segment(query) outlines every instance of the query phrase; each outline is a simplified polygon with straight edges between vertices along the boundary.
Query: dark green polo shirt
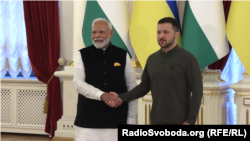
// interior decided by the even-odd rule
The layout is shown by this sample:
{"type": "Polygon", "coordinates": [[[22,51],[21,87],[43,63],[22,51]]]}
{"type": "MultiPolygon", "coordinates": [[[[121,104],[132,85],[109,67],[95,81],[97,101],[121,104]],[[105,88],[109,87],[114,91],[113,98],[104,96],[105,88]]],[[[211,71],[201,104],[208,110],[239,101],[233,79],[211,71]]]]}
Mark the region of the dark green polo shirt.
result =
{"type": "Polygon", "coordinates": [[[151,112],[150,116],[151,122],[170,123],[177,124],[181,124],[186,121],[191,124],[195,124],[196,120],[199,110],[203,93],[203,89],[201,71],[197,60],[195,56],[186,50],[181,48],[178,45],[166,53],[164,53],[161,49],[148,57],[142,76],[140,84],[130,91],[118,96],[124,101],[129,101],[134,99],[139,98],[147,94],[151,89],[152,99],[153,99],[151,112]]]}

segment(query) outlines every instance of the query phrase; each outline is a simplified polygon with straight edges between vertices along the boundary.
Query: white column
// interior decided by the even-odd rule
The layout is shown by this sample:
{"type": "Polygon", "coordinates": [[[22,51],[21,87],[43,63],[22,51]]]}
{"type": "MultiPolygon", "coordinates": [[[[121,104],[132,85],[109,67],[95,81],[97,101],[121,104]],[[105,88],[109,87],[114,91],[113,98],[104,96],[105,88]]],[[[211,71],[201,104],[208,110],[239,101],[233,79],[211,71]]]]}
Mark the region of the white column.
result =
{"type": "Polygon", "coordinates": [[[74,73],[73,66],[65,66],[65,70],[63,71],[56,71],[54,75],[61,78],[63,81],[63,89],[62,93],[63,105],[63,115],[61,119],[57,121],[57,129],[55,132],[55,136],[58,137],[70,137],[74,138],[75,134],[74,126],[74,122],[76,114],[77,104],[77,100],[78,94],[75,89],[73,83],[73,77],[74,73]]]}
{"type": "Polygon", "coordinates": [[[245,73],[244,71],[243,75],[243,79],[237,83],[232,85],[230,85],[230,89],[231,87],[235,92],[235,102],[237,106],[237,124],[244,124],[249,125],[250,121],[250,79],[246,71],[245,73]]]}
{"type": "Polygon", "coordinates": [[[226,124],[227,118],[227,110],[229,99],[229,91],[228,93],[230,83],[228,82],[223,82],[225,81],[220,78],[221,73],[220,70],[206,70],[202,72],[203,84],[203,96],[200,110],[199,115],[198,115],[196,124],[202,125],[207,124],[226,124]]]}
{"type": "Polygon", "coordinates": [[[62,118],[58,121],[57,125],[57,129],[55,132],[55,136],[60,137],[70,137],[75,138],[74,122],[76,114],[76,109],[78,93],[76,91],[73,85],[73,74],[74,76],[73,66],[67,66],[74,60],[79,49],[85,47],[82,37],[82,27],[84,18],[86,3],[88,1],[60,1],[60,34],[61,38],[60,43],[61,45],[60,56],[66,59],[66,66],[64,67],[64,71],[58,71],[53,75],[60,77],[63,81],[62,89],[63,109],[63,114],[62,118]]]}

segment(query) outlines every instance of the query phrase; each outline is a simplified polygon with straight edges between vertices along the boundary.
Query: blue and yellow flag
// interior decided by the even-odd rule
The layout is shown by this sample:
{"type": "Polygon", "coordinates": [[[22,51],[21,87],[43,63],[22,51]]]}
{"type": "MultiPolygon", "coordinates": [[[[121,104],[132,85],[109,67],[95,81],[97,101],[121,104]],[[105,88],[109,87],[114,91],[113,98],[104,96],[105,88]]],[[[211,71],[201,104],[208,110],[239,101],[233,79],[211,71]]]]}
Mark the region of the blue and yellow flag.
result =
{"type": "Polygon", "coordinates": [[[232,1],[231,4],[227,22],[226,29],[228,39],[235,51],[243,65],[247,72],[250,77],[250,64],[249,60],[250,52],[250,33],[249,35],[250,29],[250,1],[232,1]]]}
{"type": "MultiPolygon", "coordinates": [[[[134,1],[131,20],[129,33],[132,46],[139,61],[143,69],[145,67],[146,61],[149,55],[150,55],[160,49],[160,46],[158,45],[157,38],[157,29],[158,21],[163,18],[166,17],[172,17],[179,21],[179,16],[176,1],[134,1]]],[[[181,38],[180,34],[178,40],[177,38],[177,42],[181,47],[181,38]]]]}

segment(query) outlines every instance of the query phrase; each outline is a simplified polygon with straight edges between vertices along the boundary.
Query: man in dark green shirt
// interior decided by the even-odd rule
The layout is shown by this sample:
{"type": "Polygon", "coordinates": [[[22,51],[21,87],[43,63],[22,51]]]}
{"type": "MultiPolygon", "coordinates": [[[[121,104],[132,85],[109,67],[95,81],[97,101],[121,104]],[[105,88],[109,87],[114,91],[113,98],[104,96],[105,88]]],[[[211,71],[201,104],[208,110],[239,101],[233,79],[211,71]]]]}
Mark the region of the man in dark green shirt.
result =
{"type": "Polygon", "coordinates": [[[200,68],[197,60],[195,56],[189,52],[184,49],[180,48],[177,43],[177,39],[179,35],[178,28],[178,22],[174,18],[167,17],[159,20],[157,30],[157,39],[161,49],[148,57],[145,68],[143,72],[140,84],[130,91],[119,95],[118,97],[110,96],[110,99],[105,100],[108,105],[112,107],[117,107],[123,102],[128,101],[142,97],[148,93],[151,89],[152,98],[153,102],[152,105],[152,109],[150,114],[151,124],[175,124],[184,125],[195,124],[196,120],[199,110],[203,94],[203,90],[202,79],[200,68]]]}

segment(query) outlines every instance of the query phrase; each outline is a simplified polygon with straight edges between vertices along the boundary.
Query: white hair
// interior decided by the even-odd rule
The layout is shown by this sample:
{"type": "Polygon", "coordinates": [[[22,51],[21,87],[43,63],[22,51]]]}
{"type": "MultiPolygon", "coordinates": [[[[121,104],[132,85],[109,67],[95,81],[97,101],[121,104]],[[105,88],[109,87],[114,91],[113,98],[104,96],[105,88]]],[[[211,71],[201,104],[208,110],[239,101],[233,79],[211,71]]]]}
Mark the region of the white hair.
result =
{"type": "Polygon", "coordinates": [[[95,19],[92,23],[92,28],[95,22],[102,22],[100,21],[106,22],[109,26],[109,30],[112,30],[112,26],[110,22],[103,18],[99,18],[95,19]]]}

